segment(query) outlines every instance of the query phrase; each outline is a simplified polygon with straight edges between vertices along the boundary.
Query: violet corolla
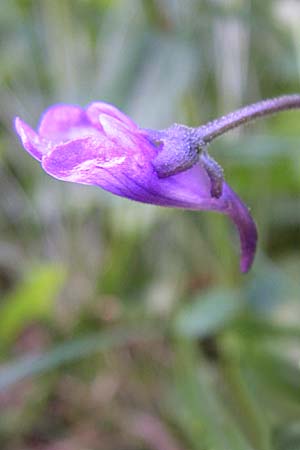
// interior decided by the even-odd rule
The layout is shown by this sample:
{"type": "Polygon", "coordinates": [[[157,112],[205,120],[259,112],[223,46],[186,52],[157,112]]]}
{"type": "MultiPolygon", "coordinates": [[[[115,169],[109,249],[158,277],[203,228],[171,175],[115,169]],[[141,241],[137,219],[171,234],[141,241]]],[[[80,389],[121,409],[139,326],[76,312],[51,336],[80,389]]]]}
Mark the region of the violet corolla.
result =
{"type": "Polygon", "coordinates": [[[223,170],[208,153],[207,147],[213,139],[233,128],[258,117],[267,115],[282,110],[300,107],[300,95],[289,95],[263,101],[245,107],[197,128],[176,124],[164,130],[153,130],[140,128],[127,116],[112,105],[101,102],[93,102],[84,109],[73,105],[58,104],[51,107],[43,114],[37,133],[19,118],[15,118],[15,127],[25,149],[40,162],[42,167],[47,173],[60,180],[98,186],[117,195],[141,202],[163,206],[199,210],[210,210],[219,212],[229,216],[236,226],[239,233],[241,248],[240,268],[242,272],[248,271],[254,259],[257,237],[256,226],[246,206],[224,180],[223,170]]]}

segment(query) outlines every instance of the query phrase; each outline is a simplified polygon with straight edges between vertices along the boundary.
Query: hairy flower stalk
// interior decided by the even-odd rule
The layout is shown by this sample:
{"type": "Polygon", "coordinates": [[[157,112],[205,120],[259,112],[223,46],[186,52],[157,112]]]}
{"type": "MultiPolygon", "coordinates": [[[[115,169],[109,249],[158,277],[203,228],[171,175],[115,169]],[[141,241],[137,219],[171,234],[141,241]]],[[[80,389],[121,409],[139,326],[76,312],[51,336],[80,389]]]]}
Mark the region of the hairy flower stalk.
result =
{"type": "Polygon", "coordinates": [[[196,129],[195,138],[207,144],[217,137],[243,124],[246,124],[258,118],[261,118],[282,111],[300,108],[300,95],[296,94],[293,94],[265,100],[248,105],[244,107],[205,124],[196,129]]]}
{"type": "Polygon", "coordinates": [[[276,112],[300,107],[300,95],[289,95],[263,101],[250,105],[196,128],[175,124],[164,130],[141,129],[127,116],[112,105],[101,102],[93,102],[84,109],[77,106],[60,104],[52,106],[43,114],[37,133],[19,118],[15,118],[15,128],[26,151],[39,161],[43,169],[49,174],[58,179],[78,183],[98,186],[117,195],[141,202],[163,206],[199,210],[210,210],[225,214],[233,221],[239,233],[241,248],[240,268],[242,272],[248,271],[252,264],[255,254],[257,238],[256,227],[248,209],[237,195],[224,180],[223,168],[208,154],[207,148],[213,139],[240,125],[276,112]]]}

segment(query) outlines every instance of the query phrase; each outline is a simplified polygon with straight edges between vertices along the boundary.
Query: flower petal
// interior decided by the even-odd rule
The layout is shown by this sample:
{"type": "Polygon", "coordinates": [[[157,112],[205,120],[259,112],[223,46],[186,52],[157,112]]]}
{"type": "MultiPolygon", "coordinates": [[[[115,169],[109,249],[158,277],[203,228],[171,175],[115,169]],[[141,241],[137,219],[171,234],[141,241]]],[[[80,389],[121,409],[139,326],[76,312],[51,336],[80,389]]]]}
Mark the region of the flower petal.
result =
{"type": "Polygon", "coordinates": [[[90,123],[83,109],[77,106],[60,104],[51,107],[43,114],[38,131],[39,135],[56,143],[65,141],[85,136],[98,134],[97,130],[90,123]]]}
{"type": "Polygon", "coordinates": [[[15,128],[17,133],[20,138],[23,145],[27,152],[32,156],[39,161],[41,161],[43,154],[47,149],[47,143],[39,137],[37,133],[30,127],[18,117],[16,117],[15,122],[15,128]]]}
{"type": "Polygon", "coordinates": [[[138,126],[126,115],[118,109],[112,105],[104,102],[94,102],[87,106],[86,114],[91,123],[95,126],[101,129],[101,126],[99,122],[99,115],[105,114],[119,120],[121,122],[129,129],[136,131],[138,126]]]}
{"type": "Polygon", "coordinates": [[[56,145],[42,160],[42,166],[47,173],[61,180],[99,186],[115,194],[127,197],[127,185],[123,186],[122,182],[118,178],[116,171],[117,166],[124,162],[125,156],[116,151],[115,144],[111,142],[103,136],[88,137],[56,145]]]}

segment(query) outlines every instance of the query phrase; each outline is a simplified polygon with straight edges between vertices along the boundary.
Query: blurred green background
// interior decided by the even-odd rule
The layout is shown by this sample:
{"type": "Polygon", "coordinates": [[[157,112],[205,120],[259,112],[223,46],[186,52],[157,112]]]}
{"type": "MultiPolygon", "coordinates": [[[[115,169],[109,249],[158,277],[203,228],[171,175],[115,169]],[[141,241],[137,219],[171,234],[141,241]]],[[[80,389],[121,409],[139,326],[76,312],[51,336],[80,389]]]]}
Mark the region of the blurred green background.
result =
{"type": "Polygon", "coordinates": [[[35,127],[43,110],[56,101],[85,105],[93,100],[111,101],[134,118],[141,126],[163,128],[176,121],[195,126],[242,105],[267,97],[300,91],[300,3],[296,0],[243,0],[2,0],[0,18],[0,347],[0,450],[300,450],[300,130],[300,112],[287,112],[231,133],[212,144],[211,153],[224,167],[227,180],[251,208],[259,229],[258,254],[250,274],[241,275],[238,268],[238,244],[236,234],[227,218],[213,213],[188,212],[137,204],[90,187],[65,183],[49,178],[22,149],[11,124],[16,114],[35,127]]]}

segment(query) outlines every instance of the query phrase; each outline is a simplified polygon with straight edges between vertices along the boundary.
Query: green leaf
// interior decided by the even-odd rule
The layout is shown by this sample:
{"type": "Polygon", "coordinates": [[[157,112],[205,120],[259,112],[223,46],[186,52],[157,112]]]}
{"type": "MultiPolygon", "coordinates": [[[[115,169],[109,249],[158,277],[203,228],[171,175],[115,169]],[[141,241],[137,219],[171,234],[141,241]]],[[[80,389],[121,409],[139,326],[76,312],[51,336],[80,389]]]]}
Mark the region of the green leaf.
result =
{"type": "Polygon", "coordinates": [[[227,325],[238,315],[242,308],[243,304],[240,298],[240,294],[236,291],[232,290],[223,290],[213,289],[203,294],[196,296],[192,303],[184,307],[179,313],[175,321],[175,327],[178,332],[186,336],[193,337],[204,337],[208,335],[216,333],[227,325]]]}
{"type": "Polygon", "coordinates": [[[48,316],[55,298],[61,288],[65,278],[65,273],[63,269],[56,265],[47,264],[32,268],[25,278],[13,292],[9,294],[3,299],[3,303],[0,310],[0,342],[3,347],[10,344],[24,327],[33,321],[48,316]]]}
{"type": "Polygon", "coordinates": [[[245,297],[251,309],[262,315],[270,316],[270,312],[285,301],[287,297],[292,298],[297,298],[299,295],[299,286],[288,276],[282,271],[266,261],[258,260],[257,264],[245,285],[246,289],[246,295],[245,297]]]}

